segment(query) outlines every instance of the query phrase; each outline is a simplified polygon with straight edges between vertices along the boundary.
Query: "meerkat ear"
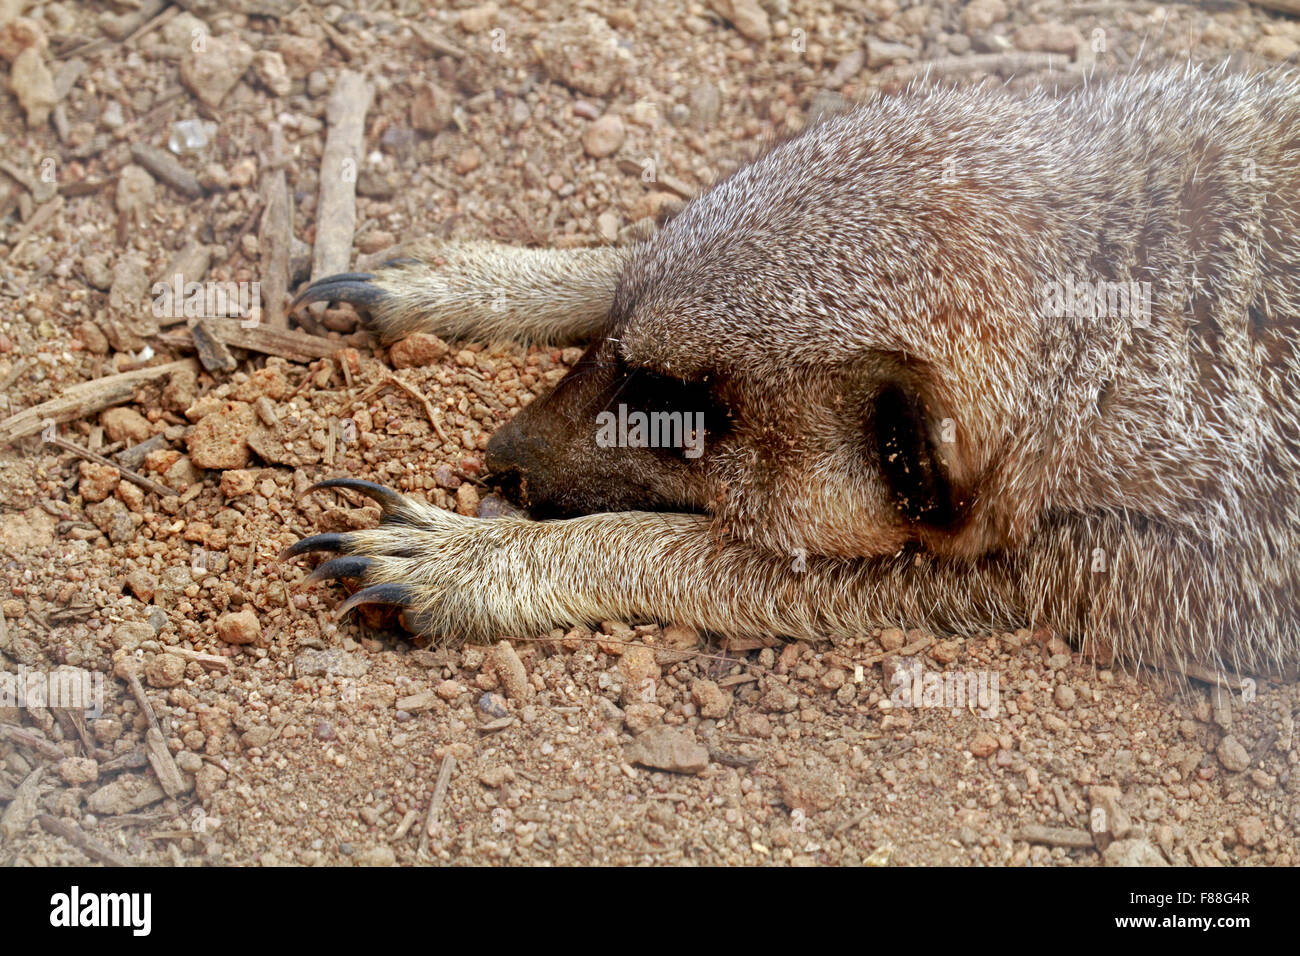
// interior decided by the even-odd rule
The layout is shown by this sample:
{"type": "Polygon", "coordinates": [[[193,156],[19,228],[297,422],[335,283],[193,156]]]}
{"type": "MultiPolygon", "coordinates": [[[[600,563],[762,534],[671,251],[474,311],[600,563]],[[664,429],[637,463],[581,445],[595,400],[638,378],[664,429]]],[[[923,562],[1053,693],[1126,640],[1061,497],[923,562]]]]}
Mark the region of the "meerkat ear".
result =
{"type": "Polygon", "coordinates": [[[899,513],[910,523],[945,528],[956,520],[958,512],[948,478],[934,446],[924,405],[918,393],[891,382],[882,387],[874,399],[868,425],[868,439],[873,443],[883,478],[899,513]]]}

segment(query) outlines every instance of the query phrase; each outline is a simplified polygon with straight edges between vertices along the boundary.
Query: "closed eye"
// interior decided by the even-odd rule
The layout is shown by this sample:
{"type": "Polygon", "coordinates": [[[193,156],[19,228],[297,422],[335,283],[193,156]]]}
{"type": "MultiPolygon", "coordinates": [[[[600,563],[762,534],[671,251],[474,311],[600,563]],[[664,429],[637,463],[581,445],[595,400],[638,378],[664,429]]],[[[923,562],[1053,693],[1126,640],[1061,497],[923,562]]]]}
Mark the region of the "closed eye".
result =
{"type": "Polygon", "coordinates": [[[650,448],[666,457],[694,461],[702,457],[708,446],[731,429],[731,414],[715,395],[714,383],[707,380],[687,381],[646,369],[628,366],[620,387],[607,403],[605,410],[638,423],[643,422],[649,430],[650,448]]]}

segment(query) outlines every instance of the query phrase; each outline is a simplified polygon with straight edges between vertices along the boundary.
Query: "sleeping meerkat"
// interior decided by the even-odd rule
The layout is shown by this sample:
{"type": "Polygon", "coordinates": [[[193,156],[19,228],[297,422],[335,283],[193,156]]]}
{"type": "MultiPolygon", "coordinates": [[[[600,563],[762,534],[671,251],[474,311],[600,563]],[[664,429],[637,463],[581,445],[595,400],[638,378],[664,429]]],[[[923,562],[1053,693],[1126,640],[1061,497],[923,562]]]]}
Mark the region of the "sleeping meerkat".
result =
{"type": "Polygon", "coordinates": [[[476,242],[431,242],[412,260],[315,282],[299,299],[353,302],[387,341],[419,329],[450,338],[592,341],[573,371],[496,433],[488,447],[488,468],[541,520],[465,518],[351,478],[321,482],[370,494],[386,514],[379,528],[305,538],[286,552],[337,551],[310,579],[358,578],[364,586],[344,604],[401,604],[430,632],[481,640],[609,619],[677,621],[716,633],[835,637],[893,624],[966,632],[1034,624],[1051,627],[1088,651],[1177,668],[1224,666],[1243,673],[1295,673],[1300,655],[1300,82],[1285,73],[1251,78],[1188,69],[1119,77],[1059,98],[978,89],[918,92],[884,98],[807,130],[698,196],[650,239],[633,247],[547,252],[476,242]],[[676,447],[607,439],[612,415],[687,424],[676,447]]]}

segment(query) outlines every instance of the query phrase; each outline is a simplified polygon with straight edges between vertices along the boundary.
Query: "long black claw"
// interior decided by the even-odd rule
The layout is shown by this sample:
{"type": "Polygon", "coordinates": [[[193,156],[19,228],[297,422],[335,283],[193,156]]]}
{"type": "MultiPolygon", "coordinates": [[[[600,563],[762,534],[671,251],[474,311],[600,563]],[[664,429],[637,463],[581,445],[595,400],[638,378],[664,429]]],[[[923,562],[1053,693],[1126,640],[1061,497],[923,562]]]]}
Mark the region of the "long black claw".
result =
{"type": "Polygon", "coordinates": [[[420,260],[412,257],[398,257],[387,260],[380,264],[380,268],[385,268],[420,264],[420,260]]]}
{"type": "Polygon", "coordinates": [[[411,603],[412,589],[407,585],[399,583],[386,583],[368,587],[354,593],[338,608],[336,613],[340,617],[350,610],[361,604],[385,604],[404,607],[411,603]]]}
{"type": "Polygon", "coordinates": [[[304,584],[310,584],[325,580],[333,580],[343,578],[361,578],[373,563],[373,559],[359,555],[346,555],[331,559],[321,564],[305,579],[304,584]]]}
{"type": "Polygon", "coordinates": [[[344,302],[368,308],[373,307],[390,294],[371,283],[375,276],[370,273],[342,273],[325,277],[312,283],[300,292],[293,301],[291,308],[295,308],[301,304],[319,301],[333,301],[344,302]]]}
{"type": "Polygon", "coordinates": [[[341,551],[348,545],[349,535],[345,533],[322,533],[304,538],[296,542],[281,552],[280,559],[285,560],[312,551],[341,551]]]}
{"type": "Polygon", "coordinates": [[[402,510],[405,506],[405,498],[399,493],[380,484],[356,478],[341,477],[323,480],[311,486],[307,491],[332,488],[343,488],[352,490],[362,494],[377,502],[386,514],[402,510]]]}

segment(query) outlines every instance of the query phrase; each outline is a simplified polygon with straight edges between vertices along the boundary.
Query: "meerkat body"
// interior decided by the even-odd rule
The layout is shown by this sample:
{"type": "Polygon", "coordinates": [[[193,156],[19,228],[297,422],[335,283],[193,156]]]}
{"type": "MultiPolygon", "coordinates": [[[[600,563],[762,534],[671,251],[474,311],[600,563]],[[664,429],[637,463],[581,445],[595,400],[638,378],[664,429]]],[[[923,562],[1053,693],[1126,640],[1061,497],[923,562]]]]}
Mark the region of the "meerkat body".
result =
{"type": "Polygon", "coordinates": [[[1091,648],[1133,659],[1274,673],[1300,666],[1300,86],[1290,77],[1245,78],[1187,70],[1118,78],[1061,98],[980,90],[915,93],[876,101],[785,142],[691,202],[651,240],[629,250],[529,251],[482,244],[442,244],[376,275],[325,279],[303,295],[362,303],[388,338],[419,327],[453,337],[597,338],[573,374],[493,437],[488,462],[534,511],[567,520],[466,519],[399,498],[384,498],[391,519],[372,531],[304,540],[291,551],[332,548],[351,555],[322,565],[317,576],[353,575],[376,587],[353,598],[408,604],[432,631],[484,638],[610,618],[678,620],[723,633],[835,636],[889,623],[973,630],[1038,623],[1091,648]],[[706,438],[701,456],[600,444],[596,419],[620,403],[663,414],[699,414],[706,438]]]}

